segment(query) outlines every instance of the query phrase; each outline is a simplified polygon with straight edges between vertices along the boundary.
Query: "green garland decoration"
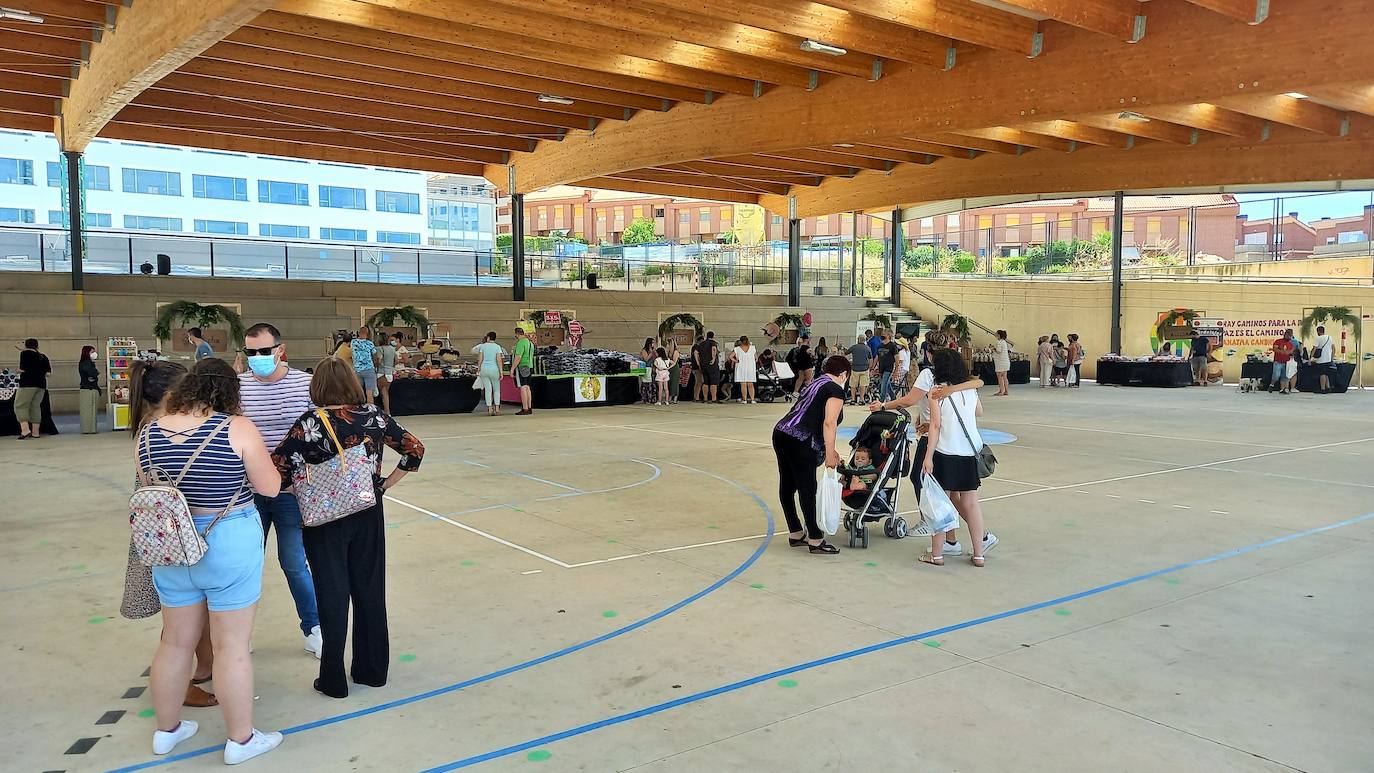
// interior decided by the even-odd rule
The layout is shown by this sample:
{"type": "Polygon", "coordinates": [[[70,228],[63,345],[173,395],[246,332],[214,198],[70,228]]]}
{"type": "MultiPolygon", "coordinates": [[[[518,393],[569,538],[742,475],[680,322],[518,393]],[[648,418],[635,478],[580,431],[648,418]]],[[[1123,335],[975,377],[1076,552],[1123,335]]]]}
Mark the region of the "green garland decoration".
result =
{"type": "Polygon", "coordinates": [[[961,345],[965,345],[969,343],[971,339],[971,333],[970,324],[968,318],[962,315],[956,314],[948,314],[941,323],[941,330],[955,335],[957,342],[961,345]]]}
{"type": "MultiPolygon", "coordinates": [[[[536,328],[545,327],[543,323],[545,313],[549,311],[558,311],[560,314],[562,328],[567,332],[570,320],[567,314],[561,310],[549,309],[539,309],[531,312],[527,317],[528,321],[532,322],[536,328]]],[[[587,332],[584,328],[584,334],[587,332]]]]}
{"type": "Polygon", "coordinates": [[[1182,309],[1175,309],[1168,312],[1160,322],[1156,325],[1155,334],[1155,339],[1162,344],[1165,328],[1172,326],[1177,322],[1182,321],[1191,325],[1200,315],[1197,311],[1182,309]]]}
{"type": "Polygon", "coordinates": [[[243,345],[245,328],[240,315],[231,308],[218,304],[201,305],[190,301],[181,300],[164,305],[159,311],[153,327],[153,334],[159,341],[170,341],[172,326],[178,322],[188,323],[202,328],[225,324],[229,327],[232,342],[236,347],[243,345]]]}
{"type": "Polygon", "coordinates": [[[784,312],[773,319],[772,323],[778,326],[779,334],[770,340],[770,345],[775,345],[781,343],[783,331],[790,327],[799,330],[803,329],[805,325],[802,315],[784,312]]]}
{"type": "Polygon", "coordinates": [[[891,317],[886,314],[875,312],[871,312],[860,320],[865,321],[874,321],[875,327],[890,331],[894,331],[893,323],[891,317]]]}
{"type": "Polygon", "coordinates": [[[396,307],[388,307],[380,309],[368,318],[365,324],[374,330],[380,327],[405,326],[417,328],[421,336],[426,335],[431,321],[420,311],[412,305],[396,307]],[[402,325],[395,325],[399,321],[402,325]]]}
{"type": "Polygon", "coordinates": [[[658,326],[658,337],[661,342],[666,340],[677,326],[693,327],[695,339],[701,339],[704,333],[704,325],[695,315],[685,312],[667,316],[658,326]]]}
{"type": "Polygon", "coordinates": [[[1360,339],[1362,330],[1361,319],[1347,307],[1332,306],[1334,307],[1314,307],[1301,321],[1300,335],[1304,340],[1312,336],[1314,327],[1328,322],[1352,329],[1356,340],[1360,339]]]}

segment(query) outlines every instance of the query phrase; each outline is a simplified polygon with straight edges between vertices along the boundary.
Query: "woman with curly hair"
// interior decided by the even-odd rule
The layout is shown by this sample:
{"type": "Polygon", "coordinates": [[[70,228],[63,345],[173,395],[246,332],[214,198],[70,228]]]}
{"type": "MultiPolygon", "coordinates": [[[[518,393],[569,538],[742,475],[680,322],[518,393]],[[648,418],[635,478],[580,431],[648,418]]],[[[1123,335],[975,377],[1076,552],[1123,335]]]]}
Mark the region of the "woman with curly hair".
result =
{"type": "Polygon", "coordinates": [[[303,476],[307,465],[320,464],[361,445],[373,470],[374,504],[355,513],[303,530],[303,538],[314,584],[323,639],[319,676],[314,682],[315,690],[328,697],[345,698],[349,691],[344,665],[350,598],[353,604],[352,682],[378,688],[388,682],[389,644],[385,599],[385,552],[383,494],[409,473],[419,469],[425,446],[370,401],[350,368],[341,358],[327,357],[316,366],[310,385],[311,400],[318,408],[301,415],[272,455],[283,488],[303,476]],[[397,467],[384,479],[380,474],[384,446],[389,446],[401,456],[397,467]]]}

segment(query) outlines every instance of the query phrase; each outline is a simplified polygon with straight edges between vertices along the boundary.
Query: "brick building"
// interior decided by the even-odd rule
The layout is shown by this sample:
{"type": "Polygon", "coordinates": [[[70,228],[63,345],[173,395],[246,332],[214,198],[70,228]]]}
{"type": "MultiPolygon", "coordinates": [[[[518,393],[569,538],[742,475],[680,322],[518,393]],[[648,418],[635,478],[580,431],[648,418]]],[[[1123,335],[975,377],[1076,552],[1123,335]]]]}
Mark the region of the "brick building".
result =
{"type": "Polygon", "coordinates": [[[1310,224],[1316,236],[1317,246],[1368,243],[1374,233],[1374,206],[1367,205],[1363,209],[1362,214],[1350,217],[1334,218],[1324,217],[1310,224]]]}
{"type": "Polygon", "coordinates": [[[1243,256],[1258,253],[1262,254],[1277,255],[1276,259],[1298,259],[1311,257],[1315,247],[1319,242],[1315,228],[1299,219],[1296,212],[1291,212],[1279,218],[1278,239],[1275,243],[1275,218],[1250,219],[1245,215],[1237,215],[1234,236],[1237,254],[1243,256]]]}

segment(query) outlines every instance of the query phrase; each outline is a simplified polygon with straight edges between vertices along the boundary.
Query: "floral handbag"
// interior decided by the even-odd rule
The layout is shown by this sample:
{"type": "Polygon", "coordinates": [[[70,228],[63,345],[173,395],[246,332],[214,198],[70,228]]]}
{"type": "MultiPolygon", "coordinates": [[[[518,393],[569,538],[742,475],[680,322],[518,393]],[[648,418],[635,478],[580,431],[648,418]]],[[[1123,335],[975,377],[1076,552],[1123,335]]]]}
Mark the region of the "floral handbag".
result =
{"type": "MultiPolygon", "coordinates": [[[[240,494],[233,495],[226,506],[202,532],[196,529],[189,505],[178,487],[200,454],[231,420],[226,416],[219,424],[213,427],[188,459],[180,475],[173,480],[157,467],[140,468],[137,473],[138,485],[130,498],[130,522],[134,549],[144,566],[192,566],[199,562],[208,550],[206,537],[215,524],[231,510],[240,494]]],[[[144,454],[152,461],[148,438],[153,425],[144,428],[141,440],[144,454]]]]}
{"type": "Polygon", "coordinates": [[[339,441],[327,413],[322,409],[317,409],[316,414],[339,453],[322,463],[297,465],[293,470],[293,485],[300,507],[303,527],[317,526],[331,522],[374,506],[378,502],[373,476],[373,466],[368,458],[365,446],[361,444],[345,449],[339,441]]]}

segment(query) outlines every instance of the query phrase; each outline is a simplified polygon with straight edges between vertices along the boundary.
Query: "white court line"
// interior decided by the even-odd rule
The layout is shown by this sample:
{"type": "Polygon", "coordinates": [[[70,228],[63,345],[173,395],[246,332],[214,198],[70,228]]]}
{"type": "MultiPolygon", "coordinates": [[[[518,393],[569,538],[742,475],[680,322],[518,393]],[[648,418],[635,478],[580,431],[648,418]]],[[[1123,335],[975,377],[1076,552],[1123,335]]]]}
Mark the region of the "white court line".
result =
{"type": "Polygon", "coordinates": [[[709,436],[687,433],[666,431],[631,425],[606,425],[608,429],[613,428],[628,429],[659,434],[703,439],[707,440],[727,442],[760,446],[768,446],[772,444],[757,441],[736,439],[732,438],[715,436],[709,436]]]}
{"type": "Polygon", "coordinates": [[[536,569],[522,572],[522,575],[531,575],[541,573],[544,571],[540,569],[536,569]]]}
{"type": "Polygon", "coordinates": [[[1230,513],[1227,511],[1211,510],[1213,511],[1209,511],[1213,514],[1223,515],[1227,515],[1230,513]]]}
{"type": "Polygon", "coordinates": [[[385,499],[447,523],[456,527],[532,556],[564,568],[569,568],[568,564],[529,548],[506,540],[431,511],[424,508],[387,495],[385,499]]]}
{"type": "Polygon", "coordinates": [[[520,477],[540,483],[574,492],[581,492],[581,489],[523,473],[515,471],[508,471],[508,474],[520,477]]]}
{"type": "Polygon", "coordinates": [[[1100,433],[1161,439],[1177,440],[1191,442],[1235,445],[1283,449],[1288,449],[1292,447],[1269,444],[1196,438],[1122,431],[1097,428],[1080,427],[1030,422],[1022,422],[998,419],[997,421],[988,420],[990,424],[1005,424],[1051,428],[1075,431],[1100,433]]]}
{"type": "MultiPolygon", "coordinates": [[[[618,556],[610,558],[595,560],[573,564],[568,568],[576,568],[640,557],[674,552],[764,538],[766,534],[726,539],[709,542],[699,543],[618,556]]],[[[773,534],[783,534],[789,532],[783,531],[777,531],[773,534]]]]}
{"type": "MultiPolygon", "coordinates": [[[[1036,493],[1099,485],[1103,484],[1192,470],[1209,468],[1221,465],[1280,455],[1374,441],[1374,437],[1273,451],[1204,463],[1170,468],[1129,475],[1065,485],[1045,487],[1041,489],[995,496],[980,500],[985,502],[1017,497],[1036,493]]],[[[1139,500],[1148,503],[1154,503],[1147,500],[1139,500]]]]}
{"type": "Polygon", "coordinates": [[[488,465],[470,460],[462,459],[461,462],[468,465],[484,469],[490,469],[490,465],[488,465]]]}
{"type": "Polygon", "coordinates": [[[1191,508],[1192,507],[1186,505],[1174,504],[1173,507],[1179,509],[1190,510],[1191,508]]]}
{"type": "Polygon", "coordinates": [[[1154,504],[1157,503],[1153,500],[1142,499],[1138,499],[1138,502],[1149,504],[1154,504]]]}

